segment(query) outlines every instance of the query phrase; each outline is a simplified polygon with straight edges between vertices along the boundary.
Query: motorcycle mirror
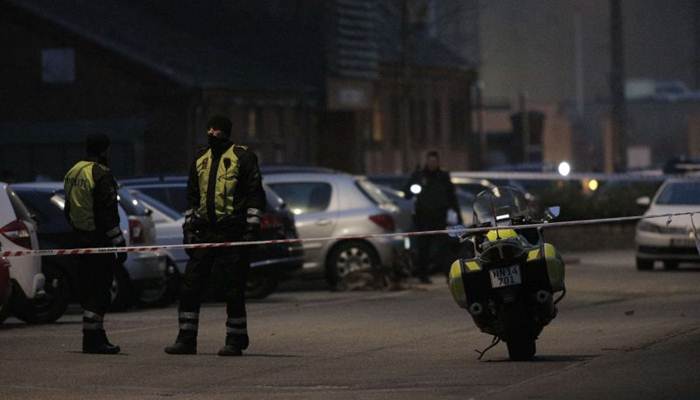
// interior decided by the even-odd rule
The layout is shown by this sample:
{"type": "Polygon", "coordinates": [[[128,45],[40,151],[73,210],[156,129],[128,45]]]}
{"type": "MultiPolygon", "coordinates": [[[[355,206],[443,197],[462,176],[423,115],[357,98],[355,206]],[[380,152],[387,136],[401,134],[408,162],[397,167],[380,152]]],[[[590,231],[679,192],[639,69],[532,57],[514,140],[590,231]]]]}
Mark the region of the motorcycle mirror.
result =
{"type": "Polygon", "coordinates": [[[545,213],[545,217],[549,220],[551,220],[557,218],[560,214],[560,206],[554,206],[546,209],[545,213]]]}

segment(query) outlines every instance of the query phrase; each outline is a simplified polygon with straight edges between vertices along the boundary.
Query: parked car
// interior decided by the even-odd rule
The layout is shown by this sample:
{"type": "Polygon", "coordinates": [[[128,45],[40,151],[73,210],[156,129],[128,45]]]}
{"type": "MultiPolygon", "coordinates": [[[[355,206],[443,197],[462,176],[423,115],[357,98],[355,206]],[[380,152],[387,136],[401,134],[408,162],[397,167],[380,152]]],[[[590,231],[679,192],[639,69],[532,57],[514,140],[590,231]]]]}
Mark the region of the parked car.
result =
{"type": "Polygon", "coordinates": [[[415,202],[411,199],[406,199],[404,192],[385,185],[377,184],[376,186],[382,193],[386,197],[397,206],[397,211],[394,215],[397,229],[403,232],[411,232],[414,228],[413,216],[415,208],[415,202]]]}
{"type": "Polygon", "coordinates": [[[10,265],[9,261],[5,257],[0,257],[0,324],[10,315],[10,305],[11,287],[12,287],[9,273],[10,265]]]}
{"type": "MultiPolygon", "coordinates": [[[[700,257],[692,229],[690,216],[679,216],[671,218],[670,223],[667,218],[656,218],[640,220],[637,225],[635,238],[637,247],[636,261],[637,269],[642,270],[650,270],[654,268],[655,261],[662,261],[665,269],[676,269],[681,262],[700,262],[700,257]]],[[[659,189],[653,198],[641,197],[636,202],[642,206],[650,206],[644,215],[654,215],[695,211],[700,212],[700,179],[679,178],[667,180],[659,189]]],[[[700,215],[694,215],[695,226],[700,227],[700,215]]]]}
{"type": "MultiPolygon", "coordinates": [[[[285,201],[295,217],[297,230],[302,238],[376,234],[396,232],[395,214],[398,209],[374,184],[364,177],[356,177],[341,173],[269,173],[264,176],[264,181],[285,201]]],[[[354,280],[358,275],[375,271],[381,267],[393,267],[396,256],[404,245],[403,239],[395,237],[382,237],[304,242],[305,261],[303,270],[307,273],[324,273],[330,288],[341,289],[352,288],[354,280]]]]}
{"type": "MultiPolygon", "coordinates": [[[[414,199],[410,200],[406,199],[403,190],[398,190],[393,187],[380,184],[376,184],[388,198],[398,206],[401,211],[397,221],[397,226],[404,231],[413,231],[413,226],[412,216],[414,211],[414,199]]],[[[460,214],[464,225],[471,225],[473,217],[473,204],[475,195],[457,188],[456,191],[457,198],[460,209],[460,214]]]]}
{"type": "MultiPolygon", "coordinates": [[[[132,196],[145,204],[153,213],[156,224],[157,240],[159,244],[179,244],[183,243],[182,225],[184,221],[184,214],[187,209],[186,194],[187,177],[170,177],[166,179],[161,178],[130,180],[121,183],[129,189],[132,196]]],[[[302,267],[304,258],[302,245],[298,243],[261,246],[254,248],[251,255],[251,272],[248,277],[246,295],[250,298],[263,298],[275,291],[279,281],[302,267]]],[[[294,222],[294,216],[287,208],[282,199],[267,186],[262,185],[266,193],[267,209],[261,219],[261,240],[293,239],[298,237],[294,222]]],[[[180,275],[184,273],[188,257],[182,248],[167,252],[174,262],[180,275]]],[[[219,292],[223,291],[223,286],[217,287],[216,271],[214,271],[212,281],[214,298],[220,298],[219,292]]]]}
{"type": "MultiPolygon", "coordinates": [[[[10,257],[10,276],[12,283],[12,296],[10,302],[10,308],[13,315],[26,322],[33,323],[39,323],[52,322],[51,316],[43,312],[44,303],[50,299],[44,289],[45,277],[42,271],[42,258],[32,256],[10,257]]],[[[6,183],[0,183],[0,246],[5,250],[34,250],[39,248],[35,224],[30,213],[22,201],[6,183]]]]}
{"type": "MultiPolygon", "coordinates": [[[[167,270],[167,256],[156,253],[131,253],[122,267],[116,270],[112,291],[112,308],[117,310],[126,308],[135,302],[148,306],[162,305],[168,301],[166,294],[167,270]]],[[[13,188],[29,208],[37,221],[39,246],[43,249],[60,248],[73,248],[77,244],[75,233],[66,220],[63,211],[65,204],[62,182],[14,183],[13,188]]],[[[77,299],[77,266],[74,258],[62,256],[43,256],[43,270],[47,277],[47,291],[55,293],[56,302],[63,298],[66,304],[71,300],[77,299]]],[[[149,217],[143,217],[147,210],[124,189],[119,189],[119,196],[121,201],[119,206],[120,224],[128,245],[139,244],[148,245],[153,244],[147,232],[149,225],[155,237],[155,229],[149,217]],[[139,212],[141,216],[128,216],[123,206],[127,198],[133,212],[139,212]],[[137,238],[136,244],[132,238],[137,238]],[[141,210],[135,210],[139,206],[141,210]]],[[[53,307],[58,311],[59,305],[54,303],[53,307]]]]}

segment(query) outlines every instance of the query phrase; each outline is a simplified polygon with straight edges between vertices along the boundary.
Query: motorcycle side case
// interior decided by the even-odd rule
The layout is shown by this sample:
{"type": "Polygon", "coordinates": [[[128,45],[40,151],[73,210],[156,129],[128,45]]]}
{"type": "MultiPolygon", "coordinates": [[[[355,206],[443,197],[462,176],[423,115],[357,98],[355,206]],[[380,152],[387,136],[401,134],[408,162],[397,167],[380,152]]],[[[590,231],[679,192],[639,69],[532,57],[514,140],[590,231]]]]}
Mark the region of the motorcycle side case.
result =
{"type": "MultiPolygon", "coordinates": [[[[565,265],[559,253],[558,253],[553,245],[546,243],[544,246],[544,251],[545,255],[547,272],[551,286],[552,292],[558,292],[564,290],[565,286],[565,265]]],[[[528,251],[528,262],[536,262],[541,259],[540,252],[540,248],[528,251]]]]}

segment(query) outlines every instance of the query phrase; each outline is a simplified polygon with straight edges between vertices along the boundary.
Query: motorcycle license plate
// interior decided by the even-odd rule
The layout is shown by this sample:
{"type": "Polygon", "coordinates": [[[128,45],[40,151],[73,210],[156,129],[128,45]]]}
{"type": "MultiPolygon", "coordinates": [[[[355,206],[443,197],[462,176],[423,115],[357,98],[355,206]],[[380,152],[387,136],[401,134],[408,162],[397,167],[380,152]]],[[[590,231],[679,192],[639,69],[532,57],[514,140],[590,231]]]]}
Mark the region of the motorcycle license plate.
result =
{"type": "Polygon", "coordinates": [[[515,265],[513,266],[493,269],[489,271],[490,275],[492,288],[497,288],[511,286],[521,284],[522,282],[520,270],[520,265],[515,265]]]}

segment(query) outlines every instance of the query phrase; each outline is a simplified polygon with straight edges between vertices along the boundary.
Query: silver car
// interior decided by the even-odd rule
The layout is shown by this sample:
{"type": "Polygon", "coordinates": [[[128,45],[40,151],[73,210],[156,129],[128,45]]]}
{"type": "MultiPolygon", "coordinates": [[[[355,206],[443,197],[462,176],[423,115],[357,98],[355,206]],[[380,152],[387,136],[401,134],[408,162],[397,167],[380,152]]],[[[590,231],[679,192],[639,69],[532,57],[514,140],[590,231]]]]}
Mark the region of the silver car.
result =
{"type": "Polygon", "coordinates": [[[351,289],[357,282],[357,277],[372,273],[382,267],[393,267],[396,256],[405,244],[402,237],[362,238],[363,235],[396,232],[395,216],[399,211],[396,205],[383,194],[380,189],[364,177],[355,177],[347,174],[310,172],[292,173],[272,173],[264,174],[264,182],[272,188],[287,204],[289,209],[295,214],[296,228],[301,238],[310,238],[348,236],[357,236],[359,238],[304,242],[305,263],[303,269],[305,273],[324,273],[331,288],[340,290],[351,289]]]}

